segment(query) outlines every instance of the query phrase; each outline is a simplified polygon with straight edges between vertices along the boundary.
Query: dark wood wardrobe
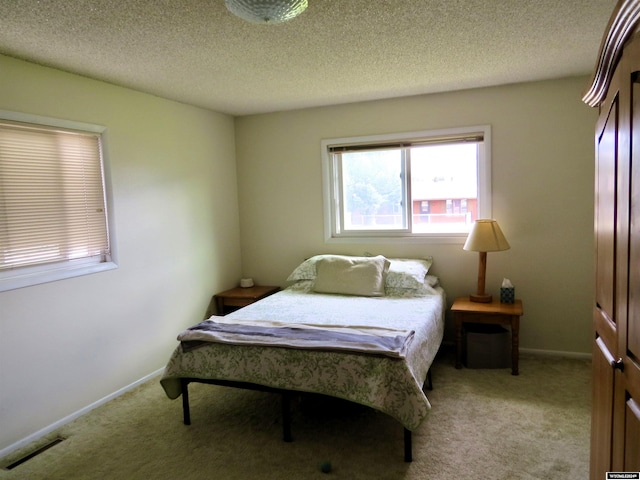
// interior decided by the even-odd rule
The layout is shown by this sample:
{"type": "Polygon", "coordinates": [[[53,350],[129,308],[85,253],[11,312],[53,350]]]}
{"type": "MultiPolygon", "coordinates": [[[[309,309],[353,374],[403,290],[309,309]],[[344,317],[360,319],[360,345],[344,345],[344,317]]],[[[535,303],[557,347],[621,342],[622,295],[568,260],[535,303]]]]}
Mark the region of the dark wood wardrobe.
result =
{"type": "Polygon", "coordinates": [[[600,109],[595,131],[595,266],[596,284],[593,309],[592,417],[590,480],[602,480],[606,478],[605,472],[640,472],[640,29],[640,0],[620,0],[615,8],[604,35],[592,81],[583,98],[584,103],[600,109]]]}

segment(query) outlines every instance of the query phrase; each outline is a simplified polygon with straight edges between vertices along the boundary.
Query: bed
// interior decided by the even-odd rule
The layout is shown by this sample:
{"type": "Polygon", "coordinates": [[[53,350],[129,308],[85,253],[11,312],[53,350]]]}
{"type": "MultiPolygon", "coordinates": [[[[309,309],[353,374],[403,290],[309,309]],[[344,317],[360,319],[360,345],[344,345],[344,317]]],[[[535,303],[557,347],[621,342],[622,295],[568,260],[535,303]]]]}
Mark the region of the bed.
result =
{"type": "Polygon", "coordinates": [[[333,255],[316,255],[300,264],[288,278],[288,286],[279,292],[223,317],[214,316],[180,333],[178,337],[180,343],[173,352],[161,379],[161,384],[170,399],[182,396],[184,423],[190,424],[188,384],[198,382],[258,389],[282,393],[284,441],[292,441],[288,414],[290,394],[302,392],[328,395],[371,407],[392,416],[404,427],[404,461],[412,461],[411,434],[427,417],[430,406],[424,390],[430,367],[441,344],[444,328],[445,293],[435,276],[428,273],[433,259],[388,259],[382,256],[360,257],[333,255]]]}

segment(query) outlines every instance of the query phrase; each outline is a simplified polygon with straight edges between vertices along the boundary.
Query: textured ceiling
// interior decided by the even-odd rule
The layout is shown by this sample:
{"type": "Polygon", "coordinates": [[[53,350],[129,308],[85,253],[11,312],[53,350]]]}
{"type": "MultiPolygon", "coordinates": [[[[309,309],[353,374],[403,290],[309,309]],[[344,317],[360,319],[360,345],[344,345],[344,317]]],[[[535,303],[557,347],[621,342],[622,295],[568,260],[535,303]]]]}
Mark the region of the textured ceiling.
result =
{"type": "Polygon", "coordinates": [[[289,22],[276,25],[251,24],[228,13],[223,0],[0,0],[0,53],[221,112],[242,115],[378,99],[588,74],[595,65],[601,38],[616,0],[310,0],[306,12],[289,22]]]}

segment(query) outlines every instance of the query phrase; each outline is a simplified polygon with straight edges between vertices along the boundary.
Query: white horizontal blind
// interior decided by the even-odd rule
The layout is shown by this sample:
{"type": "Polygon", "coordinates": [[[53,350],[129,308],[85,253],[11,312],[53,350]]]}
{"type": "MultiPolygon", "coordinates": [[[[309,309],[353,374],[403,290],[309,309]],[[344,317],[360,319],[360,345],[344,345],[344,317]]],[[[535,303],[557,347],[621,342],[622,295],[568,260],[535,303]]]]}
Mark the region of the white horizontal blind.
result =
{"type": "Polygon", "coordinates": [[[328,148],[329,152],[334,153],[383,150],[406,148],[430,145],[443,144],[451,144],[471,142],[476,143],[482,142],[484,139],[483,133],[475,133],[473,134],[463,134],[443,136],[436,136],[425,138],[408,139],[404,141],[394,143],[386,141],[369,143],[337,145],[330,145],[328,148]]]}
{"type": "Polygon", "coordinates": [[[107,261],[110,253],[107,223],[100,134],[92,133],[1,120],[0,125],[0,271],[30,266],[87,259],[97,263],[107,261]]]}

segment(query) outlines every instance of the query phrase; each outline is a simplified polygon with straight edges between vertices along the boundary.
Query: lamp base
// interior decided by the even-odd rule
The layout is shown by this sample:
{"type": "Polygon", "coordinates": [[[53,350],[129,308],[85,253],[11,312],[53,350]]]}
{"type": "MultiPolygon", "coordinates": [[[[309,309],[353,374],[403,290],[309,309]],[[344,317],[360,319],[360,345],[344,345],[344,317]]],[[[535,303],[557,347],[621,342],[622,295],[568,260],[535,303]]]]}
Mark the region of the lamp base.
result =
{"type": "Polygon", "coordinates": [[[471,302],[482,303],[491,303],[492,301],[492,295],[481,295],[475,294],[477,295],[470,295],[469,297],[471,302]]]}

